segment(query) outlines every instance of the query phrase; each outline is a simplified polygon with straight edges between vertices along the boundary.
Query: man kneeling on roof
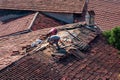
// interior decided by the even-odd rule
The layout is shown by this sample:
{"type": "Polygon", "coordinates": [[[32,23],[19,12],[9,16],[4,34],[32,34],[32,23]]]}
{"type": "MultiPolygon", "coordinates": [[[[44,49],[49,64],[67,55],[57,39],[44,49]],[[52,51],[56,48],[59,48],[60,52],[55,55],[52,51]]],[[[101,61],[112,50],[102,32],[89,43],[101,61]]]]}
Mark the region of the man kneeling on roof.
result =
{"type": "Polygon", "coordinates": [[[56,28],[52,28],[48,33],[46,36],[47,37],[48,37],[47,43],[48,42],[50,42],[48,43],[52,45],[56,44],[58,50],[59,48],[60,50],[60,47],[58,43],[60,41],[63,45],[62,41],[61,41],[59,36],[57,35],[56,35],[58,31],[56,28]]]}
{"type": "Polygon", "coordinates": [[[57,49],[60,49],[60,47],[58,43],[60,41],[60,37],[56,35],[51,35],[53,36],[48,37],[47,43],[48,41],[50,45],[52,45],[56,44],[57,49]]]}

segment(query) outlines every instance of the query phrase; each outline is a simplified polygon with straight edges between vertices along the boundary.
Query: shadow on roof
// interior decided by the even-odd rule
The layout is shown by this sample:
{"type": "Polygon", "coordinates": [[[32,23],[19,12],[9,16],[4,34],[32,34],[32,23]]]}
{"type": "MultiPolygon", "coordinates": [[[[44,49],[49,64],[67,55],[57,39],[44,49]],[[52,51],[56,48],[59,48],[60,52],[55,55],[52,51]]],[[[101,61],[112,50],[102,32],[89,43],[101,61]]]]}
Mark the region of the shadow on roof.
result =
{"type": "Polygon", "coordinates": [[[0,10],[0,20],[4,25],[6,23],[17,19],[28,15],[34,12],[30,11],[24,11],[10,10],[0,10]]]}

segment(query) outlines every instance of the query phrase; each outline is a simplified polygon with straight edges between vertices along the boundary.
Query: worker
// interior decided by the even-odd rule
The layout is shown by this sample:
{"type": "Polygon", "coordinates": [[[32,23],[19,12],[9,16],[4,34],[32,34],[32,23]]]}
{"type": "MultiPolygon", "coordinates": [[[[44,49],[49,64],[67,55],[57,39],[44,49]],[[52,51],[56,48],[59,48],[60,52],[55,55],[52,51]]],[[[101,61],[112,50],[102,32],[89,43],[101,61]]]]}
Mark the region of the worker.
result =
{"type": "Polygon", "coordinates": [[[56,35],[58,31],[57,30],[56,28],[52,28],[47,34],[46,37],[49,37],[53,35],[56,35]]]}
{"type": "Polygon", "coordinates": [[[56,35],[53,35],[49,37],[48,38],[47,42],[50,42],[48,43],[52,45],[56,44],[57,49],[60,49],[60,47],[58,43],[60,41],[60,37],[56,35]]]}

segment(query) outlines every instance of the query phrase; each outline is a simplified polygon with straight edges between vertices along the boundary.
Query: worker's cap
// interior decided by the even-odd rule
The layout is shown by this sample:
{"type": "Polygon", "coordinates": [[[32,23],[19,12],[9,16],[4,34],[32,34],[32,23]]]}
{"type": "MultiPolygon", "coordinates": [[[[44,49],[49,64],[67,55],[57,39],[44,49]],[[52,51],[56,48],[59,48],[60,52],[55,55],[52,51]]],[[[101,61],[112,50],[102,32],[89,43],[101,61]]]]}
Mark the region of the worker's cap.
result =
{"type": "Polygon", "coordinates": [[[56,35],[58,31],[57,30],[56,28],[53,28],[49,31],[54,35],[56,35]]]}

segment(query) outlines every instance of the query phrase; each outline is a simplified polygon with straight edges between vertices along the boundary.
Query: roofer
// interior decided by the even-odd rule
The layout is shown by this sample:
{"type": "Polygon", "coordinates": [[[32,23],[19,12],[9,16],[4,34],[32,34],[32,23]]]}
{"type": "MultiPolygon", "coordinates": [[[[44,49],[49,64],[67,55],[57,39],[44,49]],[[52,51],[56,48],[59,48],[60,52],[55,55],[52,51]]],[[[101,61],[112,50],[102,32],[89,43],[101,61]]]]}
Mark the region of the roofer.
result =
{"type": "Polygon", "coordinates": [[[60,49],[60,47],[58,43],[60,41],[60,37],[56,35],[53,35],[49,37],[48,38],[47,42],[50,42],[48,43],[52,45],[56,44],[57,49],[60,49]]]}

